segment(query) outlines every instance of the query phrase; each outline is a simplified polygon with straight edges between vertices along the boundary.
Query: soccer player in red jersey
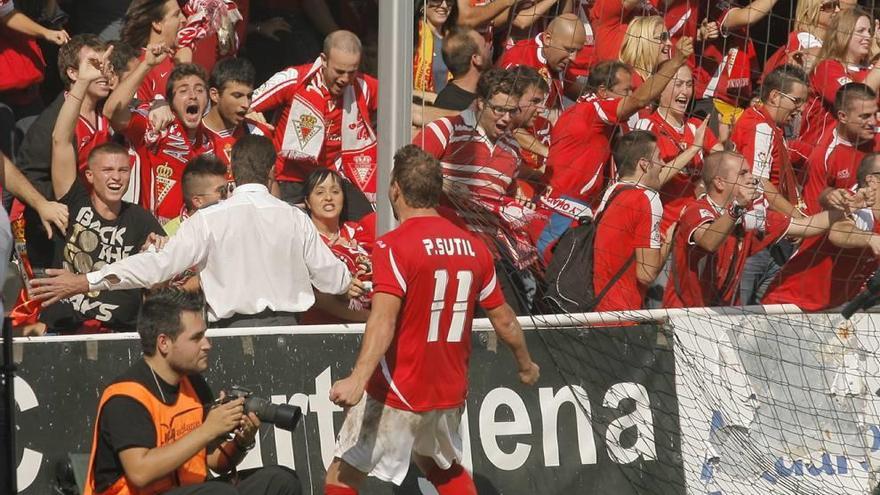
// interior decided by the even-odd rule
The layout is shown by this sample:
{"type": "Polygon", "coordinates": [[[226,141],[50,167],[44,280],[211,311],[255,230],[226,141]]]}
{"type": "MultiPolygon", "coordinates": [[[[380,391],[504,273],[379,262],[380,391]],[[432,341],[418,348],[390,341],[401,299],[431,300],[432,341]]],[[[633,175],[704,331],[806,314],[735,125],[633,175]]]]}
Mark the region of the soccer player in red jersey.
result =
{"type": "Polygon", "coordinates": [[[674,236],[673,247],[673,261],[663,300],[663,308],[717,306],[729,306],[738,303],[738,289],[748,257],[778,242],[783,236],[806,237],[819,235],[827,231],[831,221],[828,211],[808,218],[792,218],[774,211],[753,207],[761,195],[756,178],[751,173],[749,163],[740,155],[725,150],[708,155],[703,168],[703,179],[707,195],[685,207],[681,214],[674,236]]]}
{"type": "Polygon", "coordinates": [[[693,96],[694,90],[693,72],[688,65],[681,65],[675,77],[666,87],[660,95],[658,108],[646,118],[637,122],[636,129],[650,131],[656,136],[661,158],[665,162],[670,163],[682,154],[690,150],[692,157],[678,172],[670,177],[659,191],[664,209],[661,232],[665,232],[668,227],[677,220],[682,209],[689,203],[695,200],[702,191],[701,173],[704,156],[713,151],[724,149],[710,129],[705,129],[702,136],[698,136],[698,132],[704,121],[685,115],[693,96]]]}
{"type": "MultiPolygon", "coordinates": [[[[212,144],[216,156],[229,168],[232,148],[236,141],[244,135],[255,134],[273,138],[272,130],[268,125],[246,118],[251,104],[254,87],[255,70],[251,62],[243,58],[232,58],[222,60],[216,64],[210,77],[208,94],[211,102],[211,108],[202,121],[202,125],[212,144]]],[[[233,183],[230,169],[227,175],[229,182],[233,183]]]]}
{"type": "Polygon", "coordinates": [[[837,92],[841,86],[850,82],[863,82],[876,92],[880,89],[880,64],[871,64],[873,37],[871,15],[859,8],[841,11],[832,21],[827,39],[819,53],[816,64],[810,79],[812,94],[804,111],[798,140],[808,143],[819,143],[825,135],[835,126],[833,108],[837,92]]]}
{"type": "Polygon", "coordinates": [[[847,83],[838,90],[835,100],[835,113],[837,117],[837,125],[821,144],[815,148],[807,163],[807,179],[803,192],[807,213],[816,213],[824,209],[833,209],[844,210],[849,208],[849,201],[852,194],[851,189],[856,183],[856,174],[859,164],[865,155],[877,149],[876,125],[877,121],[876,114],[878,110],[877,93],[864,84],[858,83],[847,83]]]}
{"type": "Polygon", "coordinates": [[[618,167],[619,180],[607,188],[597,212],[593,259],[594,266],[592,282],[596,296],[602,295],[594,311],[638,310],[642,308],[647,289],[654,281],[664,265],[670,244],[663,242],[659,228],[662,215],[662,205],[657,191],[662,184],[661,174],[665,165],[660,158],[656,137],[647,131],[635,130],[618,139],[614,152],[614,160],[618,167]]]}
{"type": "MultiPolygon", "coordinates": [[[[692,39],[684,37],[680,40],[673,58],[637,90],[632,92],[632,77],[630,68],[621,62],[601,62],[592,69],[587,83],[590,93],[564,112],[555,125],[552,133],[546,175],[551,190],[542,199],[543,206],[553,212],[538,242],[538,251],[542,252],[564,233],[574,220],[587,213],[590,206],[598,200],[598,194],[605,186],[606,177],[613,177],[613,171],[608,170],[611,153],[611,138],[617,129],[627,130],[631,119],[639,110],[651,104],[693,52],[692,39]]],[[[638,119],[632,119],[633,126],[638,119]]]]}
{"type": "Polygon", "coordinates": [[[771,285],[762,301],[763,304],[795,304],[804,311],[824,311],[841,305],[854,298],[863,288],[868,278],[878,269],[880,256],[880,206],[876,201],[880,187],[880,155],[872,153],[862,160],[857,173],[859,192],[851,203],[852,215],[834,224],[827,235],[807,240],[783,268],[779,275],[771,285]]]}
{"type": "MultiPolygon", "coordinates": [[[[514,46],[505,51],[497,64],[503,68],[510,68],[523,65],[536,69],[547,82],[550,89],[546,104],[547,108],[560,113],[563,109],[564,82],[563,77],[568,64],[573,60],[584,44],[586,36],[583,25],[574,14],[564,14],[557,17],[550,23],[545,31],[534,38],[517,42],[514,46]]],[[[556,119],[555,114],[552,120],[556,119]]]]}
{"type": "Polygon", "coordinates": [[[471,327],[477,302],[484,308],[499,338],[512,349],[522,383],[535,384],[540,373],[537,365],[531,360],[521,328],[499,289],[491,255],[478,239],[438,215],[437,208],[444,181],[438,161],[411,144],[396,153],[389,196],[401,226],[378,240],[374,251],[374,298],[361,349],[352,374],[334,384],[329,395],[334,403],[349,408],[339,435],[335,457],[328,469],[324,492],[328,495],[354,495],[368,474],[401,485],[412,458],[441,495],[476,495],[474,482],[461,465],[459,426],[467,392],[468,363],[471,347],[471,327]]]}
{"type": "MultiPolygon", "coordinates": [[[[170,50],[176,46],[178,33],[186,20],[177,0],[134,0],[126,11],[125,22],[121,34],[121,39],[136,48],[144,50],[141,60],[145,62],[148,58],[148,46],[162,44],[170,50]]],[[[167,82],[176,62],[190,62],[192,58],[191,49],[181,49],[171,57],[164,58],[147,73],[137,89],[137,97],[139,101],[146,103],[165,98],[167,82]]]]}
{"type": "Polygon", "coordinates": [[[168,128],[159,131],[152,129],[146,110],[131,111],[128,106],[136,90],[147,73],[169,55],[161,46],[151,46],[144,62],[123,80],[105,104],[104,112],[110,119],[114,129],[124,134],[136,149],[142,160],[141,175],[142,190],[141,204],[155,215],[162,224],[180,215],[184,207],[181,185],[182,174],[188,160],[201,154],[213,152],[212,144],[201,124],[207,104],[206,76],[201,68],[192,64],[179,64],[173,69],[168,81],[167,93],[174,115],[174,120],[168,128]]]}
{"type": "Polygon", "coordinates": [[[351,201],[366,194],[371,200],[375,199],[377,142],[372,126],[372,116],[378,108],[378,81],[371,76],[359,73],[362,49],[360,40],[352,32],[336,30],[325,38],[324,51],[314,63],[288,68],[276,74],[254,92],[251,111],[263,112],[280,108],[281,112],[275,123],[274,145],[279,152],[276,167],[276,177],[284,200],[298,204],[303,202],[303,184],[311,172],[320,168],[339,169],[344,176],[348,211],[355,218],[362,216],[364,207],[358,205],[358,212],[353,211],[351,201]]]}

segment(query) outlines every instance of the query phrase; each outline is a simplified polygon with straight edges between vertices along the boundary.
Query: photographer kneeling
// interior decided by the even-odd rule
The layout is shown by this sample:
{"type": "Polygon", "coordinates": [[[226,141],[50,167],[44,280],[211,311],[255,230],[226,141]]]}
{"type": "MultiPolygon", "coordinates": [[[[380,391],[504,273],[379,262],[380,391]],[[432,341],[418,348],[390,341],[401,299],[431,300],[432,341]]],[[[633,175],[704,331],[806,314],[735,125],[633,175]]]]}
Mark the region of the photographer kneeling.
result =
{"type": "Polygon", "coordinates": [[[237,485],[221,480],[207,481],[208,469],[221,474],[231,472],[254,444],[261,423],[254,413],[244,414],[244,399],[222,400],[212,407],[213,395],[201,373],[208,369],[208,354],[212,346],[206,336],[205,303],[202,295],[170,290],[163,290],[147,297],[141,308],[137,325],[145,356],[104,390],[99,404],[85,493],[91,495],[165,494],[169,495],[224,494],[298,495],[301,491],[299,480],[293,471],[279,465],[235,474],[232,478],[241,480],[237,485]]]}

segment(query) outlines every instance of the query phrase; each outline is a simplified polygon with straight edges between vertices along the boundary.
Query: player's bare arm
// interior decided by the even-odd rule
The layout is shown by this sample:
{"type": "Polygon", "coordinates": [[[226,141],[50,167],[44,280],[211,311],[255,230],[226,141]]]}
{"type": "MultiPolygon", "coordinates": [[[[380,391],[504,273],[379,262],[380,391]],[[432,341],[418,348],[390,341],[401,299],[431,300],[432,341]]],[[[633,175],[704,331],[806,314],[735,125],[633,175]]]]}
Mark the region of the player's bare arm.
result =
{"type": "Polygon", "coordinates": [[[487,315],[496,333],[503,343],[509,347],[513,353],[517,364],[519,377],[522,383],[532,385],[536,383],[540,374],[539,366],[532,361],[525,340],[523,331],[512,308],[506,303],[487,311],[487,315]]]}

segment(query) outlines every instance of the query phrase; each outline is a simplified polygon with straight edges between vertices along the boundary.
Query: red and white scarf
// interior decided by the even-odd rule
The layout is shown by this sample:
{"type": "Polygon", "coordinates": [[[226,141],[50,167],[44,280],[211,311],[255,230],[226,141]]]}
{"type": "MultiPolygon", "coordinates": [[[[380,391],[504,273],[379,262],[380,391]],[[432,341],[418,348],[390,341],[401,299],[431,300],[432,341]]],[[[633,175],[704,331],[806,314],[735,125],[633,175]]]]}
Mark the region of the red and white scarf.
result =
{"type": "MultiPolygon", "coordinates": [[[[343,94],[341,133],[342,158],[335,164],[338,171],[355,184],[371,201],[375,203],[376,190],[377,139],[370,124],[365,92],[367,83],[358,77],[354,82],[346,87],[343,94]]],[[[290,140],[286,135],[279,153],[287,159],[317,161],[324,144],[327,125],[324,118],[329,101],[323,89],[322,59],[318,58],[305,76],[298,84],[288,117],[287,130],[297,138],[290,140]]]]}

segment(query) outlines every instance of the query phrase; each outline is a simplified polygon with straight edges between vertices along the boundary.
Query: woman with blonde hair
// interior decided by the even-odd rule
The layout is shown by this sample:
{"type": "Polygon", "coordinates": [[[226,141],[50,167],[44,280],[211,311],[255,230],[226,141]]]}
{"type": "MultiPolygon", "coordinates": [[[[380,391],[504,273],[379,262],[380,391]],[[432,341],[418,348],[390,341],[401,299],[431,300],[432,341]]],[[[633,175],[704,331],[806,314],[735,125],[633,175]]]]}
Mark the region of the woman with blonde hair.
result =
{"type": "Polygon", "coordinates": [[[842,10],[832,21],[827,31],[813,71],[810,78],[811,96],[804,110],[798,139],[802,142],[815,144],[820,142],[834,122],[833,106],[838,88],[850,82],[862,82],[876,92],[880,87],[880,65],[871,63],[871,54],[875,44],[873,24],[870,14],[860,8],[842,10]]]}
{"type": "Polygon", "coordinates": [[[788,63],[798,65],[808,72],[812,69],[826,33],[834,19],[841,9],[840,0],[798,0],[793,28],[785,45],[780,47],[766,62],[763,70],[762,79],[771,71],[777,67],[788,63]]]}
{"type": "Polygon", "coordinates": [[[672,46],[669,33],[664,24],[663,18],[659,16],[637,16],[631,21],[627,28],[620,52],[619,59],[633,68],[632,89],[636,90],[655,70],[660,63],[671,58],[672,46]]]}

